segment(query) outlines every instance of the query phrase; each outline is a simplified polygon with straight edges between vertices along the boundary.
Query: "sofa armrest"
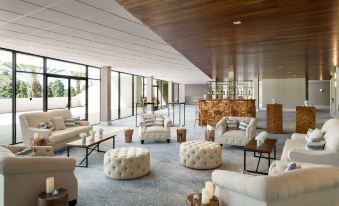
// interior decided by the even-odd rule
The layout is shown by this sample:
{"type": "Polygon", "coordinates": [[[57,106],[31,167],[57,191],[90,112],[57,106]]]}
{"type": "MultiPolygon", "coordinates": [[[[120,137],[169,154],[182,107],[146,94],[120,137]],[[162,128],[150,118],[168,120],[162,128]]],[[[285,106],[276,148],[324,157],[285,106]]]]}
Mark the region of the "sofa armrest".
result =
{"type": "Polygon", "coordinates": [[[265,189],[266,189],[264,184],[260,184],[260,182],[265,182],[261,180],[266,177],[264,176],[254,176],[235,172],[229,171],[219,170],[215,170],[212,174],[212,180],[217,187],[235,192],[247,196],[249,196],[255,199],[260,200],[265,200],[265,189]]]}
{"type": "Polygon", "coordinates": [[[74,171],[76,162],[75,163],[75,159],[64,157],[3,157],[0,162],[0,173],[4,175],[23,174],[35,173],[54,172],[70,171],[74,171]]]}
{"type": "Polygon", "coordinates": [[[227,117],[223,117],[216,125],[216,130],[218,131],[219,135],[221,135],[227,131],[227,125],[226,121],[227,117]]]}
{"type": "Polygon", "coordinates": [[[54,155],[54,148],[51,146],[32,146],[33,154],[33,156],[40,156],[53,157],[54,155]]]}
{"type": "Polygon", "coordinates": [[[12,152],[13,153],[17,153],[23,150],[28,148],[27,146],[15,145],[0,145],[5,148],[6,148],[12,152]]]}
{"type": "Polygon", "coordinates": [[[327,164],[337,166],[339,166],[339,154],[331,151],[325,150],[314,150],[314,151],[298,149],[293,149],[289,151],[288,156],[290,161],[296,162],[300,162],[316,164],[327,164]]]}
{"type": "Polygon", "coordinates": [[[248,139],[250,139],[255,138],[256,134],[256,118],[251,118],[248,126],[246,129],[246,135],[248,139]]]}
{"type": "Polygon", "coordinates": [[[291,137],[292,140],[301,140],[305,141],[305,138],[306,134],[298,133],[293,133],[291,137]]]}
{"type": "Polygon", "coordinates": [[[29,132],[28,136],[32,138],[34,137],[34,133],[38,133],[40,137],[46,138],[50,136],[52,134],[52,130],[50,129],[43,129],[31,127],[28,128],[28,134],[29,132]]]}
{"type": "Polygon", "coordinates": [[[172,122],[170,118],[169,117],[165,117],[164,120],[164,127],[168,130],[170,130],[170,128],[172,124],[172,122]]]}
{"type": "Polygon", "coordinates": [[[90,125],[89,121],[79,121],[81,127],[82,126],[90,126],[90,125]]]}

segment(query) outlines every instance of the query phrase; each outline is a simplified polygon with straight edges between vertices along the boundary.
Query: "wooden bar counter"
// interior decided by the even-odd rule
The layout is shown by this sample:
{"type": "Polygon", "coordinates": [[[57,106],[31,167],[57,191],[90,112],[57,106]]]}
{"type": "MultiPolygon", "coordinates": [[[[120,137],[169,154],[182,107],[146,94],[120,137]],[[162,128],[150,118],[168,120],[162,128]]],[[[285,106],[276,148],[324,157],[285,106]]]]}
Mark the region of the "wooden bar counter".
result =
{"type": "Polygon", "coordinates": [[[208,125],[215,126],[223,117],[228,116],[256,117],[256,113],[255,100],[253,99],[216,99],[200,99],[199,102],[199,125],[202,126],[208,125]]]}

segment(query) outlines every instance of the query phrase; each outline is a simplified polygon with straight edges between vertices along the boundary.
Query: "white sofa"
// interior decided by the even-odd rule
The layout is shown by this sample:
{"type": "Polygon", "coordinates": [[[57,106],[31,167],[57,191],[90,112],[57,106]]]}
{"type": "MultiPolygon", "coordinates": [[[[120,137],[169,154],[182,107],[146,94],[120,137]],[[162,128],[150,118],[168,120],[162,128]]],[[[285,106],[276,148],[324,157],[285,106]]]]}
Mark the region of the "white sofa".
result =
{"type": "Polygon", "coordinates": [[[31,156],[17,156],[14,154],[28,148],[23,146],[0,146],[0,206],[37,206],[37,196],[46,189],[46,177],[55,177],[55,185],[58,187],[67,189],[69,205],[75,205],[77,201],[78,191],[78,184],[74,172],[76,163],[74,159],[66,157],[53,157],[54,153],[53,148],[49,146],[36,147],[32,147],[33,151],[31,156]]]}
{"type": "Polygon", "coordinates": [[[325,164],[330,165],[339,166],[339,119],[330,119],[326,121],[321,129],[324,134],[325,142],[325,146],[324,150],[307,150],[306,147],[305,134],[296,133],[292,134],[292,137],[286,141],[281,158],[281,160],[285,161],[300,162],[318,164],[325,164]]]}
{"type": "Polygon", "coordinates": [[[219,142],[221,145],[225,144],[229,145],[244,146],[253,138],[255,138],[256,134],[256,118],[248,117],[237,117],[230,116],[222,118],[219,122],[218,122],[216,126],[219,142]],[[226,119],[235,119],[238,121],[244,121],[249,122],[249,124],[246,130],[247,131],[239,130],[228,130],[226,119]]]}
{"type": "Polygon", "coordinates": [[[32,145],[34,133],[39,133],[41,137],[46,137],[47,145],[52,146],[56,149],[59,149],[65,146],[66,143],[79,139],[79,133],[88,133],[92,128],[87,121],[80,121],[80,126],[70,127],[66,128],[62,130],[55,131],[50,129],[40,129],[39,126],[41,122],[51,121],[52,117],[72,118],[72,115],[70,111],[66,109],[60,110],[55,110],[47,112],[40,112],[21,114],[19,117],[22,134],[23,138],[23,142],[25,146],[30,146],[32,145]]]}
{"type": "Polygon", "coordinates": [[[339,206],[339,172],[338,168],[331,166],[326,166],[324,167],[317,167],[293,170],[274,176],[255,176],[228,171],[215,170],[212,174],[212,179],[216,187],[215,194],[219,199],[219,206],[296,206],[317,206],[321,205],[332,206],[339,206]]]}
{"type": "Polygon", "coordinates": [[[142,145],[145,141],[165,141],[165,139],[168,143],[170,142],[171,132],[170,134],[170,129],[172,122],[166,115],[152,114],[140,114],[139,116],[138,114],[139,122],[139,135],[141,143],[142,145]],[[157,118],[163,118],[164,120],[164,126],[146,126],[145,123],[145,118],[149,118],[153,121],[157,118]]]}

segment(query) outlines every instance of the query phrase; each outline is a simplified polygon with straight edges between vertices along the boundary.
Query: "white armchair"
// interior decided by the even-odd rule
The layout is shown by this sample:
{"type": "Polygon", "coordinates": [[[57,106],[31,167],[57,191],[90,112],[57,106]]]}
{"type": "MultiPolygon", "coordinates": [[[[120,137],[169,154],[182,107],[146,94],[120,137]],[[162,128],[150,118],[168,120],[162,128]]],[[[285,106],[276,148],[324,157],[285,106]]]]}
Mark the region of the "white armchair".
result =
{"type": "Polygon", "coordinates": [[[142,115],[138,115],[139,121],[139,135],[141,143],[142,145],[145,141],[162,141],[166,140],[168,144],[169,142],[170,144],[170,136],[171,138],[170,128],[172,124],[172,121],[166,115],[150,114],[140,114],[142,115]],[[164,123],[162,126],[155,126],[153,121],[157,118],[159,118],[163,119],[164,123]],[[151,119],[151,121],[152,125],[148,126],[145,123],[145,118],[147,118],[151,119]]]}
{"type": "Polygon", "coordinates": [[[216,126],[219,142],[221,145],[225,144],[230,145],[243,146],[247,144],[252,138],[255,138],[256,134],[256,118],[248,117],[238,117],[228,116],[230,117],[225,117],[220,120],[217,124],[216,126]],[[247,131],[239,130],[228,130],[226,119],[235,119],[239,121],[244,121],[249,122],[249,124],[246,130],[247,131]]]}
{"type": "Polygon", "coordinates": [[[330,119],[325,122],[322,128],[322,132],[324,133],[325,143],[326,141],[324,150],[307,150],[306,147],[305,135],[307,134],[294,133],[291,138],[286,141],[285,144],[282,155],[281,160],[286,161],[301,162],[317,164],[325,164],[330,165],[339,166],[339,119],[330,119]]]}
{"type": "Polygon", "coordinates": [[[219,206],[238,206],[242,205],[261,206],[290,206],[294,205],[303,206],[316,206],[320,205],[335,206],[339,205],[339,172],[338,168],[331,166],[326,166],[324,167],[316,167],[312,168],[298,169],[283,173],[276,176],[255,176],[228,171],[215,170],[212,174],[212,179],[216,187],[215,194],[219,199],[219,206]]]}

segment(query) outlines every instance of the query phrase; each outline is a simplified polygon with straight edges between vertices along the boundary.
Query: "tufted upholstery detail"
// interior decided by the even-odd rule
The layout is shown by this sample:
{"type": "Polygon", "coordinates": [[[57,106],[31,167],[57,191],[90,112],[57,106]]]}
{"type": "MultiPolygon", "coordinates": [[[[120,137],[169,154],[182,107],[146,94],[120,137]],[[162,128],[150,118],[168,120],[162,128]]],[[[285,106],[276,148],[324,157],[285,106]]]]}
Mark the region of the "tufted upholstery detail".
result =
{"type": "Polygon", "coordinates": [[[222,152],[221,147],[220,145],[213,142],[208,141],[204,141],[194,140],[195,141],[190,141],[182,143],[180,146],[180,163],[187,167],[197,169],[210,169],[215,168],[221,165],[222,158],[221,156],[222,152]]]}
{"type": "Polygon", "coordinates": [[[146,175],[150,170],[150,155],[148,150],[143,148],[129,147],[119,148],[113,149],[105,153],[104,160],[104,172],[106,176],[115,179],[132,179],[140,177],[146,175]]]}

